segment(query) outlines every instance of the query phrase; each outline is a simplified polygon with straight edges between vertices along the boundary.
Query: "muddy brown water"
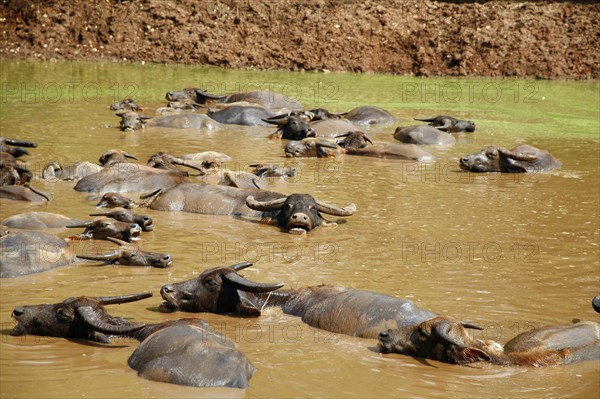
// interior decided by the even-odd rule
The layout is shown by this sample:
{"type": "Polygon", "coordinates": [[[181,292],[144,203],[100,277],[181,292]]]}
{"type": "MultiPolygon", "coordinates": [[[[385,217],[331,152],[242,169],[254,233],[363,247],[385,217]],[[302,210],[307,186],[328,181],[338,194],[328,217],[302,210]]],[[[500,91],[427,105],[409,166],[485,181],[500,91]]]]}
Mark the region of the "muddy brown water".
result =
{"type": "MultiPolygon", "coordinates": [[[[68,297],[82,295],[114,295],[150,290],[155,296],[142,302],[107,307],[112,314],[151,323],[191,315],[183,313],[161,314],[155,310],[161,301],[158,290],[162,284],[190,279],[206,268],[244,261],[256,262],[244,275],[257,282],[284,282],[288,288],[325,283],[348,286],[411,299],[424,308],[477,323],[486,329],[476,335],[505,342],[524,330],[550,324],[569,324],[573,318],[599,321],[589,302],[599,292],[599,171],[598,82],[556,82],[428,80],[375,75],[267,73],[123,64],[36,63],[12,62],[3,64],[0,128],[3,136],[31,139],[39,144],[26,161],[37,176],[48,162],[95,161],[104,150],[117,147],[136,155],[142,162],[159,149],[179,154],[209,150],[225,152],[235,160],[226,166],[244,171],[251,162],[271,162],[299,168],[298,178],[269,182],[270,189],[287,193],[307,192],[324,201],[343,206],[353,202],[359,211],[336,228],[320,228],[304,236],[288,235],[271,226],[225,217],[144,210],[155,219],[156,231],[143,234],[142,248],[172,253],[175,267],[167,270],[119,266],[77,265],[24,277],[0,280],[0,390],[4,398],[133,397],[599,397],[600,364],[596,361],[537,369],[477,365],[464,367],[376,352],[376,341],[333,334],[304,325],[300,320],[269,307],[258,320],[206,314],[197,315],[235,341],[257,369],[247,390],[185,387],[142,380],[126,364],[137,342],[116,339],[111,346],[44,337],[11,337],[11,310],[18,305],[58,302],[68,297]],[[155,128],[129,134],[120,133],[108,103],[133,94],[151,113],[167,90],[205,83],[224,89],[287,81],[303,103],[342,111],[366,103],[388,108],[401,120],[397,125],[366,128],[373,140],[391,142],[395,126],[412,124],[411,117],[450,113],[477,121],[477,133],[461,137],[452,148],[429,148],[439,160],[428,165],[348,156],[335,159],[283,159],[282,143],[264,138],[275,129],[232,126],[211,134],[155,128]],[[526,175],[470,174],[458,170],[458,158],[493,143],[511,147],[524,142],[551,151],[564,165],[556,171],[526,175]],[[448,90],[464,89],[461,97],[450,97],[448,90]],[[490,102],[499,87],[504,97],[490,102]]],[[[94,210],[96,199],[72,190],[73,183],[35,180],[34,186],[52,193],[54,200],[48,204],[30,204],[1,200],[1,218],[30,210],[55,212],[82,219],[94,210]]],[[[111,248],[112,243],[72,243],[74,252],[111,248]]],[[[74,232],[57,231],[62,238],[74,232]]]]}

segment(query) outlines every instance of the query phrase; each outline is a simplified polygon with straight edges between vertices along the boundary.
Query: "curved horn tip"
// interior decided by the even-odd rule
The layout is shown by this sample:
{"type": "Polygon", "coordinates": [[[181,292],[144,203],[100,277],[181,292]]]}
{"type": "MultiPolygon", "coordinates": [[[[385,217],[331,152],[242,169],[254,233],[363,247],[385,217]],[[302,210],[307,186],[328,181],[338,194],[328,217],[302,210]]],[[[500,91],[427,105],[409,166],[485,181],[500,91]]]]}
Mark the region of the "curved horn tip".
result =
{"type": "Polygon", "coordinates": [[[253,265],[253,263],[251,262],[242,262],[230,266],[228,267],[236,271],[242,270],[253,265]]]}

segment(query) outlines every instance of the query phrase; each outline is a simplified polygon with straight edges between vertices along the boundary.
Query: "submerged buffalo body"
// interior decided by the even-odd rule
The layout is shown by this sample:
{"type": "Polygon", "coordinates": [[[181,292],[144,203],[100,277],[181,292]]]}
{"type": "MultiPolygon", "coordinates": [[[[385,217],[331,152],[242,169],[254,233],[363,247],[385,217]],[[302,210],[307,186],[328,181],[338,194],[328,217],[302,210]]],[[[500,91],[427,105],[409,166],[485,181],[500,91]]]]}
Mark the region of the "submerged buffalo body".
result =
{"type": "Polygon", "coordinates": [[[395,131],[394,138],[404,143],[430,145],[448,145],[456,143],[456,139],[450,134],[428,125],[423,126],[418,126],[398,127],[395,131]]]}
{"type": "Polygon", "coordinates": [[[0,238],[0,247],[2,255],[0,259],[0,278],[14,277],[47,271],[55,268],[69,265],[74,258],[72,254],[69,250],[68,244],[62,239],[53,235],[38,231],[27,231],[6,234],[0,238]]]}
{"type": "Polygon", "coordinates": [[[197,104],[208,105],[222,103],[232,103],[244,101],[257,104],[270,109],[281,109],[300,110],[304,107],[296,100],[275,92],[268,90],[264,90],[245,92],[234,93],[223,95],[217,95],[211,94],[203,90],[196,88],[188,88],[178,92],[167,92],[166,99],[170,101],[178,101],[188,99],[194,100],[197,104]]]}
{"type": "Polygon", "coordinates": [[[491,146],[481,150],[481,151],[462,157],[459,164],[461,169],[477,172],[524,173],[546,171],[560,167],[562,163],[556,159],[548,152],[526,144],[522,144],[510,150],[500,147],[491,146]]]}
{"type": "Polygon", "coordinates": [[[102,216],[114,219],[118,221],[132,224],[134,223],[139,225],[143,231],[152,231],[154,228],[153,221],[151,217],[147,215],[139,215],[134,213],[131,209],[127,209],[122,207],[116,207],[106,212],[99,212],[90,214],[90,216],[102,216]]]}
{"type": "Polygon", "coordinates": [[[101,172],[84,177],[75,185],[74,190],[81,192],[99,193],[118,192],[132,192],[153,191],[158,189],[171,187],[183,182],[185,178],[185,174],[181,171],[170,169],[168,170],[155,168],[144,165],[120,163],[104,168],[101,172]]]}
{"type": "Polygon", "coordinates": [[[213,330],[204,322],[198,319],[183,319],[152,325],[148,325],[134,334],[141,342],[128,360],[129,366],[138,372],[140,377],[150,380],[188,386],[203,387],[222,386],[236,388],[247,388],[249,381],[256,369],[236,347],[234,343],[223,335],[213,330]]]}
{"type": "Polygon", "coordinates": [[[359,126],[365,125],[384,124],[388,124],[397,122],[397,119],[387,111],[378,107],[370,106],[360,106],[349,111],[344,117],[346,119],[359,126]]]}
{"type": "Polygon", "coordinates": [[[528,366],[541,366],[570,363],[586,360],[600,360],[600,322],[582,322],[567,326],[547,326],[520,334],[504,345],[490,340],[473,339],[465,328],[483,329],[475,325],[460,322],[450,316],[439,316],[415,325],[410,325],[384,331],[379,334],[379,346],[383,352],[395,352],[415,357],[428,358],[445,362],[462,364],[483,361],[501,365],[528,366]]]}
{"type": "Polygon", "coordinates": [[[181,211],[205,214],[220,215],[228,215],[242,217],[258,217],[277,224],[286,231],[293,233],[300,233],[309,231],[321,225],[335,225],[335,223],[328,221],[322,217],[321,213],[337,216],[350,216],[356,211],[353,203],[346,208],[342,208],[317,201],[311,196],[307,194],[293,194],[288,196],[278,193],[256,189],[247,189],[218,185],[184,183],[158,194],[149,205],[152,209],[168,211],[181,211]]]}
{"type": "Polygon", "coordinates": [[[215,131],[224,128],[220,123],[206,115],[202,114],[194,114],[190,113],[160,116],[155,118],[144,117],[133,111],[129,111],[118,115],[121,119],[120,125],[122,131],[132,131],[141,129],[145,127],[159,127],[183,129],[202,129],[208,131],[215,131]]]}
{"type": "Polygon", "coordinates": [[[13,185],[9,186],[0,186],[0,198],[3,198],[17,201],[40,202],[45,202],[51,200],[51,196],[48,194],[34,188],[28,185],[22,185],[18,186],[13,185]]]}
{"type": "Polygon", "coordinates": [[[69,218],[63,215],[46,212],[39,212],[31,211],[21,214],[14,215],[3,220],[1,224],[10,228],[30,230],[59,229],[64,229],[69,225],[82,222],[80,220],[69,218]]]}
{"type": "Polygon", "coordinates": [[[386,159],[411,160],[422,162],[428,162],[436,159],[433,155],[413,144],[400,144],[386,143],[378,144],[361,148],[346,148],[326,140],[319,138],[309,137],[299,141],[292,141],[287,144],[284,149],[286,157],[334,157],[341,154],[374,157],[386,159]]]}
{"type": "Polygon", "coordinates": [[[206,114],[216,121],[225,124],[233,124],[251,126],[269,126],[271,125],[263,120],[277,115],[277,113],[265,108],[258,106],[243,106],[233,105],[220,110],[209,110],[206,114]]]}
{"type": "Polygon", "coordinates": [[[198,278],[178,283],[165,285],[161,289],[161,295],[165,301],[161,306],[161,310],[167,312],[179,310],[190,312],[207,312],[231,314],[242,316],[258,316],[264,306],[280,306],[285,313],[301,317],[303,321],[314,327],[348,335],[375,339],[383,328],[396,328],[407,323],[419,323],[436,315],[420,308],[409,300],[392,297],[374,292],[322,285],[291,290],[277,290],[282,284],[262,284],[251,282],[236,273],[252,264],[244,263],[229,267],[215,268],[204,271],[198,278]]]}

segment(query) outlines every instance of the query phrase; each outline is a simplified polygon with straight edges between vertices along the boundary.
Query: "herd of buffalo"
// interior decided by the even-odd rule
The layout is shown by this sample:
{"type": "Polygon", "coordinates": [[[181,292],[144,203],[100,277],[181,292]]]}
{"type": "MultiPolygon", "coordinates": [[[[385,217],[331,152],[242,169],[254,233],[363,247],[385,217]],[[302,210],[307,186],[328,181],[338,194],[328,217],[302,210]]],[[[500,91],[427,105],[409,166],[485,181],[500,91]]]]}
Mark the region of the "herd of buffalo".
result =
{"type": "MultiPolygon", "coordinates": [[[[155,228],[151,216],[134,213],[136,208],[231,216],[274,224],[287,233],[305,234],[318,227],[337,224],[323,215],[350,217],[358,210],[353,203],[338,207],[304,193],[285,194],[264,190],[263,177],[294,176],[295,169],[266,164],[253,165],[255,173],[238,174],[223,167],[230,158],[223,153],[207,152],[177,156],[164,152],[153,154],[145,165],[129,162],[138,158],[121,150],[109,150],[100,156],[98,163],[82,162],[65,167],[53,162],[43,169],[42,179],[75,182],[74,190],[98,195],[100,211],[91,212],[92,220],[76,220],[44,212],[29,212],[4,218],[0,227],[2,253],[0,278],[16,278],[87,260],[135,266],[172,267],[172,255],[142,251],[132,242],[155,228]],[[72,254],[67,241],[84,239],[107,240],[117,245],[110,253],[72,254]],[[51,228],[84,229],[66,240],[44,231],[51,228]],[[130,192],[144,193],[137,202],[122,194],[130,192]]],[[[298,317],[312,327],[336,333],[378,340],[381,353],[391,352],[457,364],[480,362],[512,366],[545,366],[600,359],[600,323],[584,321],[565,326],[547,326],[523,333],[504,344],[476,339],[466,331],[482,327],[422,309],[409,300],[373,292],[326,285],[282,290],[283,283],[256,283],[239,274],[252,263],[245,262],[206,270],[194,279],[162,286],[160,312],[206,312],[244,317],[259,317],[265,307],[280,307],[284,313],[298,317]]],[[[196,88],[167,93],[168,106],[157,110],[158,116],[149,119],[131,98],[110,106],[121,119],[120,130],[129,132],[153,126],[218,131],[226,124],[276,127],[269,137],[284,140],[283,154],[287,157],[336,157],[344,154],[431,163],[436,157],[428,149],[456,143],[455,135],[475,132],[475,123],[446,116],[418,119],[426,124],[397,128],[392,137],[399,143],[374,143],[360,127],[398,122],[396,118],[383,109],[366,105],[338,115],[323,109],[306,110],[296,101],[271,91],[213,95],[196,88]]],[[[201,387],[211,386],[246,387],[256,369],[231,341],[198,318],[177,319],[157,324],[135,323],[108,313],[104,306],[141,300],[152,296],[152,292],[118,296],[69,298],[56,304],[18,306],[11,312],[16,324],[11,335],[29,334],[82,339],[108,344],[113,336],[123,336],[141,341],[127,362],[144,379],[201,387]]],[[[466,172],[524,173],[551,170],[562,164],[549,153],[526,144],[510,149],[492,146],[459,159],[459,167],[466,172]]],[[[25,201],[51,201],[51,195],[31,186],[32,174],[20,158],[37,145],[28,141],[0,137],[0,198],[25,201]]],[[[600,313],[600,295],[592,300],[593,309],[600,313]]]]}

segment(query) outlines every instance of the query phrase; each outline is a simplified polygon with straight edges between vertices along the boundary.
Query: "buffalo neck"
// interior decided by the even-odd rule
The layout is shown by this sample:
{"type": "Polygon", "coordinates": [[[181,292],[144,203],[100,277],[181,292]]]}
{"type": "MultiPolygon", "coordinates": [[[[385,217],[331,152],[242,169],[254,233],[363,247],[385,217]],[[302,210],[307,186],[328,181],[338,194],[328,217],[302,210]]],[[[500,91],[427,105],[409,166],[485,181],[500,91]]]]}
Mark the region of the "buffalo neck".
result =
{"type": "Polygon", "coordinates": [[[265,307],[272,307],[277,306],[281,307],[284,313],[300,316],[302,315],[302,309],[306,306],[306,302],[303,298],[307,291],[307,288],[300,288],[302,289],[278,290],[269,292],[257,293],[243,292],[242,295],[249,300],[259,310],[265,307]]]}

